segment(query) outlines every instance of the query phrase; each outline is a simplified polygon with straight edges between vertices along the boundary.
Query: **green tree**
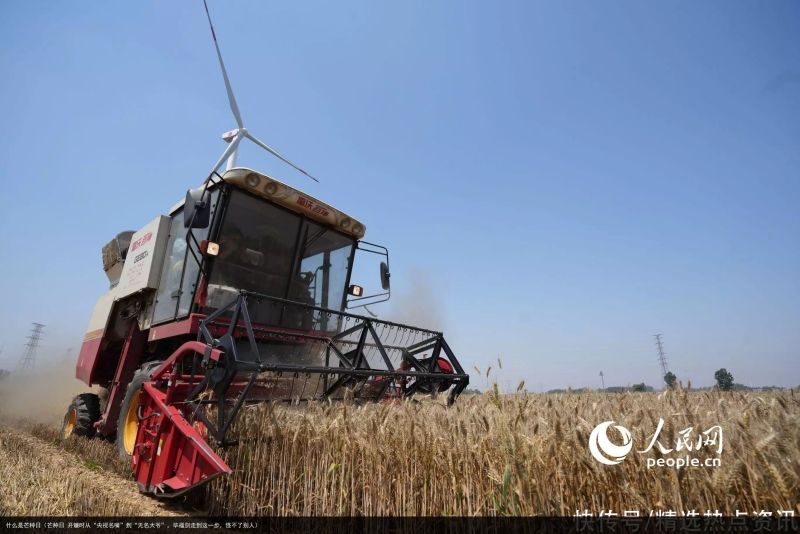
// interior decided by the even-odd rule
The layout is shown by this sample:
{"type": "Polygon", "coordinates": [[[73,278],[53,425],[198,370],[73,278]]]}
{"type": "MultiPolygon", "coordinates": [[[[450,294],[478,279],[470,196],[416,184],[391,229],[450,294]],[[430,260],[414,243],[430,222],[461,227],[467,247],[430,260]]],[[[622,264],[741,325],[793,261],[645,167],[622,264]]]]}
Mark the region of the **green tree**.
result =
{"type": "Polygon", "coordinates": [[[647,390],[647,385],[644,383],[640,383],[636,384],[633,384],[631,389],[635,392],[646,392],[647,390]]]}
{"type": "Polygon", "coordinates": [[[732,389],[734,382],[734,376],[723,367],[715,372],[714,376],[718,386],[720,390],[724,391],[728,391],[732,389]]]}
{"type": "Polygon", "coordinates": [[[669,373],[668,371],[664,377],[664,380],[667,385],[672,390],[675,386],[677,378],[675,374],[670,371],[669,373]]]}

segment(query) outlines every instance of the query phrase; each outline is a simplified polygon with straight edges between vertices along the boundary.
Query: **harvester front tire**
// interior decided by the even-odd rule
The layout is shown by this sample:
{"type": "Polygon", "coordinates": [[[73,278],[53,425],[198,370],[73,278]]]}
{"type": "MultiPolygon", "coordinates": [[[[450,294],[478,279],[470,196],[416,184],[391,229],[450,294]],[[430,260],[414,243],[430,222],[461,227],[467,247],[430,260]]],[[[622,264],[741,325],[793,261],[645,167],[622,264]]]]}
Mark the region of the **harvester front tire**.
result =
{"type": "Polygon", "coordinates": [[[139,397],[143,384],[149,380],[152,372],[163,362],[159,361],[152,361],[144,364],[137,370],[128,386],[127,390],[120,409],[117,431],[116,444],[119,457],[124,460],[130,460],[132,453],[138,427],[138,422],[137,409],[139,401],[139,397]]]}
{"type": "Polygon", "coordinates": [[[94,437],[96,430],[94,425],[100,418],[100,401],[97,395],[89,393],[84,393],[75,397],[70,404],[64,417],[61,429],[61,435],[64,440],[72,436],[94,437]]]}

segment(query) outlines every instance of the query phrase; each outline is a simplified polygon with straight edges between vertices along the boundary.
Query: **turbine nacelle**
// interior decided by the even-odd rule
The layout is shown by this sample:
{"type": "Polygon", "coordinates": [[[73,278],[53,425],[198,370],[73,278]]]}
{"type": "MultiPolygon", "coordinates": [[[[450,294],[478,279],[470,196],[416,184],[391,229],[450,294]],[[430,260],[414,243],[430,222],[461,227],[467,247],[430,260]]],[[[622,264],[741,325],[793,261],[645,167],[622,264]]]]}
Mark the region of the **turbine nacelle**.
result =
{"type": "Polygon", "coordinates": [[[235,129],[227,131],[228,132],[223,133],[221,137],[226,143],[230,143],[238,133],[242,130],[244,129],[240,128],[235,128],[235,129]]]}

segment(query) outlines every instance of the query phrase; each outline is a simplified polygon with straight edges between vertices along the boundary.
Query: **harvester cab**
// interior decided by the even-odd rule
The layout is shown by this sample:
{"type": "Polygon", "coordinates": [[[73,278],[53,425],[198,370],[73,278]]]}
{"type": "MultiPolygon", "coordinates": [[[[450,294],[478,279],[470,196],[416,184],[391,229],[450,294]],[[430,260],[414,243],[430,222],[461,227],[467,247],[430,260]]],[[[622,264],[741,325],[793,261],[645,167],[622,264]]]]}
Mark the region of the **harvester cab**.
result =
{"type": "Polygon", "coordinates": [[[90,392],[77,396],[68,407],[61,433],[65,438],[72,435],[116,437],[119,454],[131,461],[140,490],[164,497],[177,496],[231,470],[213,448],[235,445],[230,433],[237,416],[246,405],[259,402],[376,401],[407,398],[416,394],[442,394],[451,402],[466,388],[469,379],[441,333],[351,313],[351,309],[387,300],[390,294],[388,249],[363,240],[366,227],[354,218],[313,197],[264,174],[234,165],[238,143],[246,137],[307,176],[311,176],[245,130],[212,28],[212,33],[237,129],[222,136],[230,144],[199,188],[189,190],[184,200],[137,231],[122,232],[102,248],[102,260],[111,287],[94,308],[76,365],[76,376],[86,384],[106,388],[103,400],[90,392]],[[379,291],[369,295],[351,280],[358,252],[380,258],[379,291]],[[217,171],[226,160],[229,168],[221,174],[217,171]]]}

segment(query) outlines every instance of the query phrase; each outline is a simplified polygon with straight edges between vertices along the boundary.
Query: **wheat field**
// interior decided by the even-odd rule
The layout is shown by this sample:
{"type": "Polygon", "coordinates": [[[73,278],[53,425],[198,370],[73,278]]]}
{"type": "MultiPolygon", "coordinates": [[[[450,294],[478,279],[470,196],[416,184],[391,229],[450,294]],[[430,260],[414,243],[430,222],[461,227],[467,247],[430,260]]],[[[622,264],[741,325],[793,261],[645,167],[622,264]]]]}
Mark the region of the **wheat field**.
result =
{"type": "MultiPolygon", "coordinates": [[[[793,390],[765,393],[667,391],[662,393],[498,394],[496,390],[480,395],[463,395],[452,408],[433,398],[395,404],[354,405],[342,403],[293,406],[263,404],[244,409],[235,429],[241,443],[220,453],[235,470],[231,476],[218,478],[189,498],[157,513],[183,512],[218,515],[339,516],[369,515],[416,516],[574,515],[576,511],[639,510],[644,515],[653,510],[717,510],[726,515],[738,510],[792,510],[800,514],[800,392],[793,390]],[[645,461],[657,454],[633,452],[616,466],[598,464],[588,452],[588,438],[594,426],[609,419],[630,429],[637,449],[643,449],[661,417],[666,421],[659,441],[674,444],[679,431],[692,426],[695,433],[718,424],[725,435],[720,467],[648,468],[645,461]]],[[[40,426],[27,430],[79,463],[90,462],[101,475],[125,481],[135,496],[137,490],[127,467],[115,459],[113,443],[76,438],[60,443],[54,426],[40,426]]],[[[72,481],[52,492],[70,494],[60,513],[88,510],[96,514],[122,513],[136,504],[104,504],[89,484],[72,481]]],[[[18,503],[15,512],[24,512],[24,501],[13,494],[33,494],[22,477],[26,470],[4,466],[0,454],[0,472],[15,482],[6,486],[4,499],[18,503]]]]}
{"type": "Polygon", "coordinates": [[[642,510],[719,510],[725,514],[740,510],[793,510],[800,514],[800,395],[795,391],[763,394],[728,392],[684,392],[610,394],[594,393],[551,395],[531,394],[501,395],[496,390],[482,395],[465,395],[450,409],[434,401],[395,405],[283,407],[257,405],[244,413],[237,427],[245,444],[224,452],[224,458],[236,467],[232,476],[214,481],[206,491],[206,505],[211,513],[286,515],[458,515],[574,515],[577,510],[642,510]],[[665,420],[661,441],[675,443],[677,432],[691,426],[697,432],[720,424],[725,440],[720,467],[646,468],[646,454],[632,454],[617,466],[605,466],[593,460],[586,445],[593,426],[610,419],[630,429],[638,443],[655,430],[659,417],[665,420]]]}

